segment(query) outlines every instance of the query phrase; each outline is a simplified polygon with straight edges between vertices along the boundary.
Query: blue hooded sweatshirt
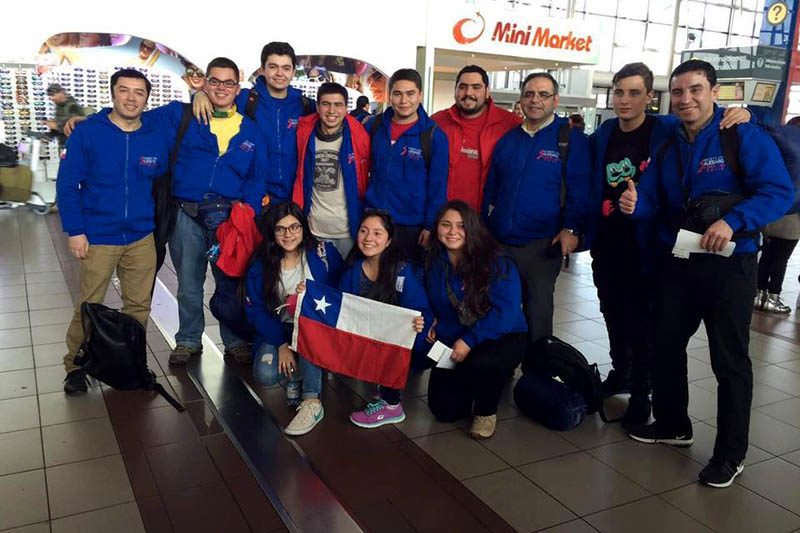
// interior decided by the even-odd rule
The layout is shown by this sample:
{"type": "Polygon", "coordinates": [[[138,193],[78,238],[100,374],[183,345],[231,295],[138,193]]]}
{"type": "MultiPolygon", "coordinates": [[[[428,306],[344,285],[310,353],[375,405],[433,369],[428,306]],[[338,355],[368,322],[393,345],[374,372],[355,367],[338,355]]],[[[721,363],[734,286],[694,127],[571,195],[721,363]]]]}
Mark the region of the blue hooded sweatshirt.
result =
{"type": "Polygon", "coordinates": [[[109,119],[110,109],[103,109],[78,125],[66,143],[66,152],[60,164],[57,182],[58,207],[64,231],[70,236],[85,234],[90,245],[126,245],[144,238],[154,230],[154,203],[152,195],[152,181],[166,171],[169,157],[170,139],[158,122],[143,114],[140,128],[132,132],[125,132],[109,119]]]}
{"type": "MultiPolygon", "coordinates": [[[[279,314],[273,310],[267,309],[264,296],[263,277],[264,262],[262,258],[256,256],[250,263],[246,276],[245,311],[248,321],[255,331],[253,343],[254,348],[267,344],[278,347],[285,343],[290,343],[291,339],[286,337],[286,333],[279,314]]],[[[329,286],[336,286],[343,263],[341,256],[331,243],[320,243],[321,249],[305,252],[306,263],[312,279],[329,286]]]]}
{"type": "MultiPolygon", "coordinates": [[[[413,348],[414,351],[427,352],[430,346],[425,339],[432,323],[433,317],[424,288],[409,263],[401,263],[398,268],[395,285],[398,297],[397,306],[421,312],[424,319],[424,329],[416,337],[413,348]]],[[[364,258],[355,260],[352,266],[346,268],[342,273],[339,283],[339,291],[361,296],[361,277],[363,273],[362,266],[364,258]]],[[[413,326],[409,324],[409,329],[413,326]]]]}
{"type": "Polygon", "coordinates": [[[365,202],[367,207],[388,210],[397,225],[418,226],[431,230],[437,213],[446,201],[449,162],[448,141],[444,132],[436,126],[432,135],[430,164],[427,168],[421,146],[420,134],[435,125],[420,105],[418,109],[418,121],[400,136],[395,143],[391,143],[391,127],[394,111],[391,107],[384,112],[380,124],[374,134],[375,119],[370,119],[365,126],[366,131],[372,136],[370,181],[366,193],[365,202]]]}
{"type": "MultiPolygon", "coordinates": [[[[748,196],[722,218],[734,232],[758,232],[762,227],[784,215],[793,202],[794,188],[784,165],[778,148],[768,135],[752,124],[741,124],[736,127],[740,142],[739,161],[745,175],[740,180],[725,164],[720,140],[719,125],[724,110],[716,106],[713,117],[699,132],[693,142],[689,142],[681,125],[673,129],[674,142],[660,159],[657,155],[663,150],[657,147],[638,186],[638,199],[633,218],[652,217],[660,212],[663,216],[656,221],[659,241],[670,249],[674,246],[678,230],[666,222],[683,209],[685,186],[692,201],[707,193],[720,191],[748,196]],[[680,161],[685,166],[679,169],[680,161]]],[[[737,240],[734,253],[755,253],[758,248],[758,240],[748,237],[737,240]]]]}
{"type": "MultiPolygon", "coordinates": [[[[268,182],[272,176],[269,168],[266,141],[254,122],[243,116],[239,132],[231,138],[226,152],[220,155],[216,136],[212,133],[209,126],[191,119],[181,143],[173,172],[173,193],[175,197],[185,201],[198,202],[209,192],[226,198],[246,201],[258,214],[261,209],[261,201],[265,192],[270,192],[268,182]]],[[[180,124],[184,106],[182,102],[173,102],[149,112],[164,121],[174,136],[180,124]]]]}
{"type": "Polygon", "coordinates": [[[456,340],[461,339],[471,348],[490,340],[495,340],[506,334],[518,332],[523,333],[528,331],[521,305],[521,284],[517,268],[511,260],[505,257],[499,258],[495,266],[495,273],[490,282],[488,291],[491,307],[487,314],[470,327],[463,326],[459,321],[457,313],[447,294],[445,269],[450,269],[450,285],[457,300],[464,301],[464,282],[455,272],[450,264],[446,251],[442,253],[426,271],[425,282],[426,291],[433,313],[437,319],[436,332],[436,339],[451,347],[456,340]]]}
{"type": "Polygon", "coordinates": [[[495,147],[489,172],[484,190],[482,213],[491,232],[501,243],[514,246],[522,246],[533,240],[555,237],[562,229],[570,229],[584,233],[591,208],[592,176],[591,151],[588,138],[575,128],[570,130],[566,170],[566,207],[561,209],[562,165],[557,140],[559,127],[567,122],[565,118],[555,117],[552,123],[531,136],[521,127],[513,128],[499,140],[495,147]]]}
{"type": "MultiPolygon", "coordinates": [[[[302,92],[294,87],[288,87],[288,93],[285,99],[276,99],[270,95],[264,77],[259,75],[252,89],[242,90],[236,99],[236,105],[239,112],[245,115],[249,92],[255,90],[259,96],[255,113],[255,121],[267,142],[270,170],[270,180],[268,184],[272,203],[281,202],[291,199],[293,186],[297,167],[297,146],[296,137],[298,119],[305,114],[302,92]]],[[[309,99],[309,109],[314,112],[317,106],[309,99]]]]}

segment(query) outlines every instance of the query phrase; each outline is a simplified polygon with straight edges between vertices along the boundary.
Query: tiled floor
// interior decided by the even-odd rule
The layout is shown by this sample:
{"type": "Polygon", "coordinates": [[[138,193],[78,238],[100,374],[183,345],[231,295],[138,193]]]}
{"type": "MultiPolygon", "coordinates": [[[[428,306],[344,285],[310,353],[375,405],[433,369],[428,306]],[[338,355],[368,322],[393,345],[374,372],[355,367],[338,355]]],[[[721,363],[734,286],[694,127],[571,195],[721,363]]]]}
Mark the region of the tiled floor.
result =
{"type": "MultiPolygon", "coordinates": [[[[66,398],[61,391],[63,335],[70,317],[76,270],[58,255],[63,245],[50,238],[58,219],[19,211],[0,211],[0,530],[41,531],[270,531],[283,527],[237,453],[185,374],[171,371],[166,364],[168,346],[153,327],[149,332],[151,366],[188,406],[187,413],[177,413],[159,398],[118,393],[97,386],[83,398],[66,398]]],[[[396,428],[408,438],[518,531],[587,532],[671,531],[782,532],[800,531],[800,322],[794,313],[789,317],[754,315],[751,348],[755,377],[750,446],[744,474],[728,490],[712,490],[697,485],[696,475],[710,455],[715,431],[716,395],[704,331],[699,331],[690,345],[690,413],[694,420],[695,444],[687,449],[641,445],[629,440],[617,425],[606,425],[593,416],[577,429],[566,433],[551,432],[521,416],[515,408],[509,388],[502,401],[497,435],[479,443],[466,436],[466,421],[447,425],[434,421],[426,406],[425,375],[409,383],[405,403],[408,419],[396,428]]],[[[562,273],[557,284],[556,335],[573,344],[606,372],[610,367],[608,343],[586,257],[578,257],[571,271],[562,273]]],[[[792,259],[785,283],[784,300],[795,304],[800,253],[792,259]]],[[[209,320],[208,335],[219,343],[218,328],[209,320]]],[[[625,400],[615,399],[607,407],[612,411],[623,409],[625,400]]],[[[341,380],[354,391],[366,395],[363,385],[341,380]]],[[[387,520],[396,530],[409,530],[398,521],[387,520]]],[[[307,446],[319,445],[322,433],[307,446]]],[[[112,289],[108,301],[119,301],[112,289]]]]}

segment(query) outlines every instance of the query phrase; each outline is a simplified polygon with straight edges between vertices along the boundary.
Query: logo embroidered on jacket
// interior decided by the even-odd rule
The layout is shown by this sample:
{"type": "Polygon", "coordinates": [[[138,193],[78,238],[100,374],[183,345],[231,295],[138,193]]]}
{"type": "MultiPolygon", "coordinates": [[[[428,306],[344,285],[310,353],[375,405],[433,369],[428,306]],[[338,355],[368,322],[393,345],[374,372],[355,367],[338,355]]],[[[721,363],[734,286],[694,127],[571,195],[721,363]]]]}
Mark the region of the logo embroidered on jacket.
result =
{"type": "Polygon", "coordinates": [[[254,143],[250,141],[245,141],[240,145],[239,149],[245,152],[253,152],[255,147],[254,143]]]}
{"type": "Polygon", "coordinates": [[[546,162],[555,163],[561,163],[559,151],[541,149],[537,155],[536,160],[542,160],[546,162]]]}
{"type": "Polygon", "coordinates": [[[479,152],[477,149],[464,147],[462,146],[459,152],[467,157],[467,159],[475,160],[479,159],[479,152]]]}
{"type": "Polygon", "coordinates": [[[723,156],[712,157],[706,158],[700,161],[697,172],[698,174],[710,172],[719,172],[723,171],[726,167],[725,162],[723,156]]]}
{"type": "Polygon", "coordinates": [[[290,118],[292,119],[288,119],[287,124],[287,129],[294,129],[297,127],[298,123],[298,119],[290,118]]]}
{"type": "Polygon", "coordinates": [[[149,168],[156,168],[158,165],[158,157],[154,156],[140,156],[139,161],[139,166],[149,168]]]}
{"type": "Polygon", "coordinates": [[[407,157],[411,160],[421,160],[423,156],[422,155],[422,150],[419,148],[405,146],[401,152],[401,157],[407,157]]]}
{"type": "Polygon", "coordinates": [[[349,153],[347,156],[347,164],[351,165],[352,164],[355,162],[355,154],[353,153],[349,153]]]}

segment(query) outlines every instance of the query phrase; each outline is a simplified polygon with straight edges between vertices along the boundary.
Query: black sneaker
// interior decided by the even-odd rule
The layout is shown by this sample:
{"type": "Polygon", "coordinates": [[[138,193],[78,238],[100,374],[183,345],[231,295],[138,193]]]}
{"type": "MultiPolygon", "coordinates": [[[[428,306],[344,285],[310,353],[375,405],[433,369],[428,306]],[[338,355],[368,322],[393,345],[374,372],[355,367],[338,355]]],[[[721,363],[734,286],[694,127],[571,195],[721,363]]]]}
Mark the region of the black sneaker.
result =
{"type": "Polygon", "coordinates": [[[698,478],[700,482],[708,486],[718,488],[724,488],[730,486],[734,480],[744,469],[743,463],[734,463],[730,461],[718,461],[712,458],[708,465],[700,471],[698,478]]]}
{"type": "Polygon", "coordinates": [[[607,377],[602,383],[601,388],[603,397],[608,397],[620,394],[627,394],[630,390],[629,380],[620,372],[612,368],[607,377]]]}
{"type": "Polygon", "coordinates": [[[687,447],[693,445],[693,435],[691,427],[687,431],[679,432],[666,430],[659,425],[657,421],[651,424],[637,427],[629,431],[630,438],[640,442],[652,444],[660,443],[682,447],[687,447]]]}
{"type": "Polygon", "coordinates": [[[636,394],[632,394],[629,400],[627,408],[622,418],[621,423],[622,427],[629,431],[638,427],[646,424],[649,419],[651,411],[651,402],[648,395],[636,394]]]}
{"type": "Polygon", "coordinates": [[[236,363],[243,364],[251,364],[253,359],[252,349],[249,344],[242,344],[244,345],[239,345],[229,348],[225,347],[224,357],[233,359],[236,363]]]}
{"type": "Polygon", "coordinates": [[[63,389],[66,394],[71,395],[78,395],[85,394],[88,390],[88,380],[86,373],[83,369],[77,369],[68,373],[64,381],[64,385],[63,389]]]}

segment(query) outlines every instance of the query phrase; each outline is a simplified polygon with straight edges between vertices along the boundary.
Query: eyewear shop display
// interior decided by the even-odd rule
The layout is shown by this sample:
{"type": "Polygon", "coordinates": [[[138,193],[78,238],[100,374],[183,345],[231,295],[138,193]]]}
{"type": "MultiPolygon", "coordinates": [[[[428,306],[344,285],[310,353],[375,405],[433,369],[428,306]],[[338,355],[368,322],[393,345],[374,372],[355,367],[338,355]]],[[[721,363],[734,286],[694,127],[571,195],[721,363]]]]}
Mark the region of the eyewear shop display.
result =
{"type": "MultiPolygon", "coordinates": [[[[0,109],[2,120],[0,131],[5,133],[5,144],[15,146],[28,137],[30,133],[44,134],[49,131],[46,121],[55,117],[55,107],[45,91],[50,84],[57,83],[82,106],[97,110],[111,106],[109,82],[112,74],[121,68],[105,69],[59,67],[39,75],[35,65],[0,65],[0,109]]],[[[179,76],[144,68],[137,68],[152,82],[152,89],[148,104],[148,109],[163,105],[175,100],[189,102],[189,94],[185,83],[179,76]]],[[[41,159],[49,159],[58,157],[58,143],[42,143],[41,159]]]]}

